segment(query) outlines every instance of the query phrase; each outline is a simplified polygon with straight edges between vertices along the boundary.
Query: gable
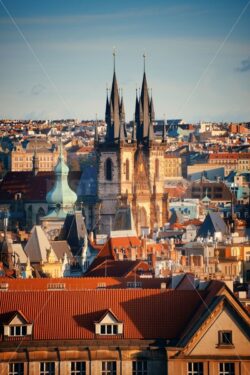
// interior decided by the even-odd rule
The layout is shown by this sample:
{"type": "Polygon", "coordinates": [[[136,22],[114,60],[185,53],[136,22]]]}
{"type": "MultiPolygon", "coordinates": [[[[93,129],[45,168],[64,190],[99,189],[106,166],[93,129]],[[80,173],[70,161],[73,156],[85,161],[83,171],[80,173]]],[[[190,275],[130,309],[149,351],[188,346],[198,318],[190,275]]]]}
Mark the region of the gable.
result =
{"type": "MultiPolygon", "coordinates": [[[[205,321],[205,326],[207,322],[207,328],[205,328],[200,337],[199,333],[196,335],[199,337],[190,348],[187,352],[190,356],[200,356],[209,354],[211,356],[248,356],[250,352],[250,344],[243,322],[236,316],[228,306],[224,305],[223,308],[211,323],[205,321]],[[219,331],[232,331],[232,346],[224,347],[219,345],[219,331]]],[[[213,312],[211,312],[211,316],[215,316],[213,312]]]]}
{"type": "Polygon", "coordinates": [[[25,319],[19,314],[17,313],[11,320],[9,323],[9,325],[20,325],[25,324],[27,323],[25,319]]]}

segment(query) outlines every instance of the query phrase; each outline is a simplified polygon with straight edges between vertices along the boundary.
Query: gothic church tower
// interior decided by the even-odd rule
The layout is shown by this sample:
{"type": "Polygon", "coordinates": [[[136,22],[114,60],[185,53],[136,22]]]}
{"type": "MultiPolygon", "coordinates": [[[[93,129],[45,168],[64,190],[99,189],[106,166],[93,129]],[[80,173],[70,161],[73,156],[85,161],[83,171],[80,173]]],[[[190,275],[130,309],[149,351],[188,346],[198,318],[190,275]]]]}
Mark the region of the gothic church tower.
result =
{"type": "Polygon", "coordinates": [[[136,99],[135,118],[132,137],[127,136],[125,124],[125,114],[123,98],[119,96],[119,92],[115,68],[115,53],[114,55],[114,69],[112,86],[110,97],[107,94],[105,119],[107,126],[106,135],[104,143],[98,143],[97,147],[98,161],[98,192],[99,208],[97,221],[99,222],[99,232],[108,234],[112,229],[112,225],[117,209],[121,205],[130,206],[132,211],[136,228],[139,236],[142,228],[148,228],[151,232],[155,226],[163,226],[168,217],[167,202],[167,197],[164,193],[164,162],[165,142],[163,138],[156,142],[154,134],[153,123],[155,119],[153,100],[149,95],[145,69],[145,55],[144,58],[144,70],[142,86],[140,97],[136,94],[136,99]]]}

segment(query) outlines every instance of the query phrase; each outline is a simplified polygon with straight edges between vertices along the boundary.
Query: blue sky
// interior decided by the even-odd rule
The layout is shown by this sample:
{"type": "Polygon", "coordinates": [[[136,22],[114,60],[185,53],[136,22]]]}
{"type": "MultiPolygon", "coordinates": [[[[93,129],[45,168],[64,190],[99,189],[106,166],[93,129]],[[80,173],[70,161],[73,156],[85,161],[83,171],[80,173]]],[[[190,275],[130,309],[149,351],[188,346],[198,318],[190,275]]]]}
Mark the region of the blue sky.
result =
{"type": "Polygon", "coordinates": [[[44,119],[67,118],[94,119],[97,113],[98,118],[104,118],[106,87],[111,85],[112,73],[112,47],[117,46],[116,69],[119,87],[123,88],[126,116],[127,121],[133,118],[135,103],[135,89],[141,85],[143,69],[143,52],[147,53],[146,68],[149,87],[152,88],[155,108],[157,118],[183,118],[187,121],[211,120],[220,121],[250,121],[250,2],[243,0],[187,0],[169,1],[127,0],[123,2],[110,0],[45,0],[41,1],[27,0],[0,0],[0,118],[44,119]]]}

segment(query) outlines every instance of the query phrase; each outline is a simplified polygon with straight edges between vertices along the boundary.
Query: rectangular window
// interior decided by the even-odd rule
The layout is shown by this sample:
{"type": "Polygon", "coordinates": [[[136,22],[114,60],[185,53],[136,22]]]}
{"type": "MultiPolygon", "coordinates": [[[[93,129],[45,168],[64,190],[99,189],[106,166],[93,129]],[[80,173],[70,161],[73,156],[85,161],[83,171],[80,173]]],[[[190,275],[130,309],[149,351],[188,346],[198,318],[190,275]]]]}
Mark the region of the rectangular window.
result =
{"type": "Polygon", "coordinates": [[[116,361],[104,361],[106,362],[102,362],[102,375],[116,375],[116,361]]]}
{"type": "Polygon", "coordinates": [[[118,334],[118,326],[115,324],[101,324],[101,329],[100,331],[102,335],[114,335],[118,334]]]}
{"type": "Polygon", "coordinates": [[[235,367],[234,363],[224,362],[226,363],[220,363],[219,366],[219,375],[235,375],[235,367]]]}
{"type": "Polygon", "coordinates": [[[71,362],[71,373],[69,374],[74,375],[86,375],[86,363],[84,362],[71,362]]]}
{"type": "Polygon", "coordinates": [[[188,375],[203,375],[203,363],[201,362],[189,362],[188,365],[188,375]]]}
{"type": "Polygon", "coordinates": [[[55,375],[55,363],[53,362],[41,362],[40,365],[40,375],[55,375]]]}
{"type": "Polygon", "coordinates": [[[9,363],[9,375],[24,375],[24,363],[9,363]]]}
{"type": "Polygon", "coordinates": [[[231,346],[233,345],[232,338],[232,331],[219,331],[218,334],[219,345],[224,346],[229,346],[227,345],[231,346]]]}
{"type": "Polygon", "coordinates": [[[10,326],[10,336],[23,336],[27,335],[27,327],[25,326],[10,326]]]}
{"type": "Polygon", "coordinates": [[[137,360],[139,361],[133,361],[132,364],[132,375],[146,375],[148,374],[147,369],[147,361],[137,360]]]}

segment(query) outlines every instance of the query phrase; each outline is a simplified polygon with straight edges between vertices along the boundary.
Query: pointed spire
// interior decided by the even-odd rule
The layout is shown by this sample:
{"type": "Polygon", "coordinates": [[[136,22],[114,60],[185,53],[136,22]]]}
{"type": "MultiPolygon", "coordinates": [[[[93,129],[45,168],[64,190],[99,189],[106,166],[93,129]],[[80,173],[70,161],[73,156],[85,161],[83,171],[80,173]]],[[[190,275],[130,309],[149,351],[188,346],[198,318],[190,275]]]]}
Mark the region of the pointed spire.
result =
{"type": "Polygon", "coordinates": [[[122,89],[120,90],[121,94],[120,106],[119,110],[120,114],[120,121],[123,123],[125,123],[125,111],[124,107],[123,94],[122,89]]]}
{"type": "Polygon", "coordinates": [[[143,67],[144,75],[146,70],[146,68],[145,70],[146,60],[146,55],[144,51],[143,58],[143,67]]]}
{"type": "Polygon", "coordinates": [[[106,89],[106,103],[105,118],[105,122],[108,123],[110,118],[110,105],[108,96],[109,92],[108,87],[106,89]]]}
{"type": "Polygon", "coordinates": [[[153,123],[155,120],[155,115],[154,106],[152,93],[152,89],[151,90],[150,108],[150,118],[153,123]]]}
{"type": "Polygon", "coordinates": [[[125,121],[125,115],[123,101],[124,100],[120,101],[118,86],[116,77],[115,64],[115,60],[116,56],[115,49],[113,49],[113,58],[114,66],[113,79],[109,103],[107,97],[106,106],[106,114],[107,112],[106,121],[107,125],[106,140],[109,143],[118,143],[121,131],[120,132],[121,127],[120,123],[125,121]],[[122,110],[122,116],[120,115],[122,110]]]}
{"type": "Polygon", "coordinates": [[[132,140],[134,144],[137,140],[136,133],[136,114],[134,114],[134,118],[133,127],[132,140]]]}
{"type": "Polygon", "coordinates": [[[140,100],[141,108],[142,114],[141,112],[142,117],[141,121],[143,124],[143,132],[142,137],[144,142],[148,141],[149,131],[149,125],[151,120],[150,117],[150,104],[148,90],[145,68],[145,54],[143,54],[144,62],[144,69],[142,87],[140,100]]]}

